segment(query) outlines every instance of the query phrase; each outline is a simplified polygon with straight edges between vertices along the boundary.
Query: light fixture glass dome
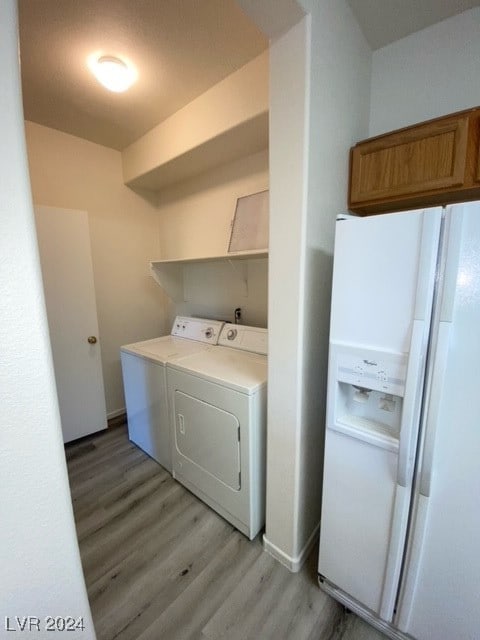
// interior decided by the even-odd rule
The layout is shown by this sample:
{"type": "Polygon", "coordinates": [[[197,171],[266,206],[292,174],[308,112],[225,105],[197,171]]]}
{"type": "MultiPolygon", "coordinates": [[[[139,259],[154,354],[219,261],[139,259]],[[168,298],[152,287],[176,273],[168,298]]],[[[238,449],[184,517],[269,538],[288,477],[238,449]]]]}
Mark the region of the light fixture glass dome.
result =
{"type": "Polygon", "coordinates": [[[121,59],[111,56],[103,55],[90,61],[89,65],[91,70],[97,79],[104,87],[113,92],[124,92],[135,82],[137,75],[135,70],[121,59]]]}

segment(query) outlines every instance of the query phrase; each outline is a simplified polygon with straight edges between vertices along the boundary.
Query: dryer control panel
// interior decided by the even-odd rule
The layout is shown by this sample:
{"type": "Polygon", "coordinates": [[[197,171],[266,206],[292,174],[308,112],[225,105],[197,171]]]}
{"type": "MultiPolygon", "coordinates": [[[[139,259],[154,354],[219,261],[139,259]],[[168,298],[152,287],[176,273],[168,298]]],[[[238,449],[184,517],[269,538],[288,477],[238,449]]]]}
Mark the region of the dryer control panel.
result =
{"type": "Polygon", "coordinates": [[[226,323],[221,331],[218,343],[219,345],[256,353],[266,355],[268,346],[268,330],[263,328],[253,327],[242,325],[226,323]]]}
{"type": "Polygon", "coordinates": [[[214,345],[218,343],[219,336],[224,323],[220,321],[198,318],[177,316],[172,326],[171,335],[197,341],[203,342],[214,345]]]}

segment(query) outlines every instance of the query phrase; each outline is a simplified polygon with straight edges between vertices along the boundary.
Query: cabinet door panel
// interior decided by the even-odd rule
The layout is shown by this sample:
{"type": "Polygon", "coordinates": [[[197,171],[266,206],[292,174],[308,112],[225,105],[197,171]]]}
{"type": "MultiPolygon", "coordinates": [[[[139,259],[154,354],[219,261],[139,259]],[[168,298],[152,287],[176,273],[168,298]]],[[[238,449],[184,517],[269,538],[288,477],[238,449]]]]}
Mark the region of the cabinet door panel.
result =
{"type": "Polygon", "coordinates": [[[477,149],[476,168],[476,177],[475,175],[476,182],[480,182],[480,146],[478,146],[477,149]]]}
{"type": "Polygon", "coordinates": [[[463,115],[417,126],[359,144],[352,151],[351,193],[350,198],[352,204],[400,196],[405,196],[435,189],[442,189],[462,186],[464,182],[468,133],[468,115],[463,115]]]}

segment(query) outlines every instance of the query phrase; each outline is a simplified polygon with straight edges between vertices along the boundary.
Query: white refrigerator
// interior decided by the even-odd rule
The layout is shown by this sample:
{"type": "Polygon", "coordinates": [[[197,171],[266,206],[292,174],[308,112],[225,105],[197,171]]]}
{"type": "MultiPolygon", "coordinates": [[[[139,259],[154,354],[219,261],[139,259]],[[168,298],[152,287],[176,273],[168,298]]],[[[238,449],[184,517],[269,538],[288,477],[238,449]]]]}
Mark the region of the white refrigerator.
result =
{"type": "Polygon", "coordinates": [[[340,215],[336,227],[330,339],[325,456],[319,558],[319,583],[322,588],[391,637],[424,640],[472,640],[480,638],[480,202],[453,206],[359,218],[340,215]]]}

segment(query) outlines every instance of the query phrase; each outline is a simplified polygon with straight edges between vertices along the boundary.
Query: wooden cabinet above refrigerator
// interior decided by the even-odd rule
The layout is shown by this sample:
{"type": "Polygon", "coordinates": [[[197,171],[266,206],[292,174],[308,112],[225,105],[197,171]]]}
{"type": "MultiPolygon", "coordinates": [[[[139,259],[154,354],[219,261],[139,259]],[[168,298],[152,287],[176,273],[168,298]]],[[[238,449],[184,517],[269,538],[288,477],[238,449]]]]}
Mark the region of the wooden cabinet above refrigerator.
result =
{"type": "Polygon", "coordinates": [[[357,214],[366,215],[476,199],[480,199],[480,107],[428,121],[359,142],[351,149],[350,164],[349,209],[357,214]]]}

